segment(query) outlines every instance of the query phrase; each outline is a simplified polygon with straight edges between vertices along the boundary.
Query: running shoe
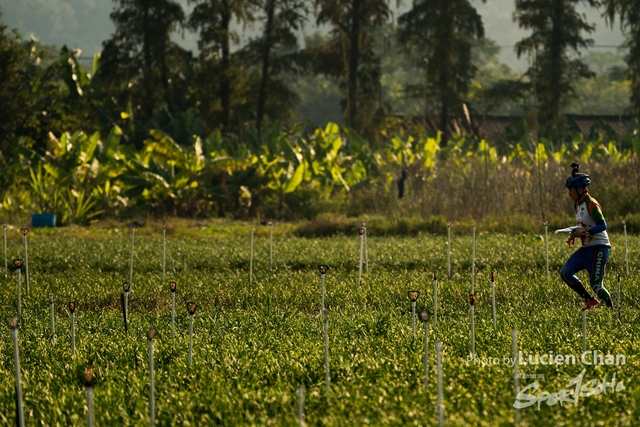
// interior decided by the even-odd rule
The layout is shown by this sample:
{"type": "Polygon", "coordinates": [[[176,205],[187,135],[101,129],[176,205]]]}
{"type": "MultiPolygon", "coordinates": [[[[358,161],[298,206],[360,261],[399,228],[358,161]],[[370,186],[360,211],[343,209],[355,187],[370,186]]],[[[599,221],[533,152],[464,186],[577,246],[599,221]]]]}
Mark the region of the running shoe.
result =
{"type": "Polygon", "coordinates": [[[601,303],[598,299],[594,297],[591,301],[585,302],[583,303],[583,307],[585,310],[589,310],[595,308],[597,308],[601,303]]]}

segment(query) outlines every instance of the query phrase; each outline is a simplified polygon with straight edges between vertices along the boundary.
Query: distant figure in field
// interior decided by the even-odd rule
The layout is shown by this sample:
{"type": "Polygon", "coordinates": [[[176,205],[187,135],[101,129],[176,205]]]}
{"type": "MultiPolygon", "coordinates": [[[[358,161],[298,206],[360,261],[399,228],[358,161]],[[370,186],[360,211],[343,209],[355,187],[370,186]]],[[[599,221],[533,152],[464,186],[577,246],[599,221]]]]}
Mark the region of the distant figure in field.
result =
{"type": "Polygon", "coordinates": [[[607,226],[601,207],[598,203],[588,192],[587,188],[591,181],[588,174],[578,172],[579,164],[573,163],[571,176],[566,180],[565,186],[568,190],[568,194],[575,204],[576,220],[577,226],[571,233],[567,241],[569,247],[573,247],[575,238],[580,237],[582,245],[567,261],[560,271],[560,275],[565,283],[583,298],[583,308],[588,309],[594,308],[604,302],[607,307],[612,307],[611,295],[603,285],[606,263],[610,254],[611,246],[606,230],[607,226]],[[585,268],[589,274],[590,285],[597,297],[592,297],[575,274],[585,268]]]}
{"type": "Polygon", "coordinates": [[[408,173],[406,170],[402,170],[401,176],[398,181],[398,199],[399,199],[403,198],[404,194],[404,188],[405,182],[408,178],[408,173]]]}

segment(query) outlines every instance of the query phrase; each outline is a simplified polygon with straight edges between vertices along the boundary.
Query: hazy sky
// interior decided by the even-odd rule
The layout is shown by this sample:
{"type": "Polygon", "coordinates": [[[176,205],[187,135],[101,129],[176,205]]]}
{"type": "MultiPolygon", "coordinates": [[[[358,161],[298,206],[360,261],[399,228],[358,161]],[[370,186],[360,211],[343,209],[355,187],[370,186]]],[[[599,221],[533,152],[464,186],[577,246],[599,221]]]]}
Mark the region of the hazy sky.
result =
{"type": "MultiPolygon", "coordinates": [[[[0,0],[0,10],[3,14],[3,23],[12,29],[17,28],[23,36],[35,35],[43,43],[60,46],[65,45],[82,49],[84,56],[90,56],[101,50],[102,41],[107,39],[114,29],[109,17],[115,3],[109,0],[0,0]]],[[[513,45],[528,33],[520,29],[513,21],[514,0],[489,0],[484,4],[477,0],[474,3],[483,18],[487,37],[496,40],[502,46],[501,59],[512,67],[521,70],[527,67],[526,58],[518,61],[513,50],[513,45]]],[[[597,25],[596,33],[592,36],[598,46],[620,45],[624,39],[617,25],[612,31],[600,16],[600,12],[581,8],[581,12],[586,12],[589,20],[597,25]]],[[[189,49],[196,50],[197,35],[186,33],[184,37],[176,36],[176,40],[189,49]]],[[[305,30],[310,33],[316,30],[315,24],[308,24],[305,30]]],[[[615,51],[615,49],[601,47],[593,49],[600,51],[615,51]]],[[[188,11],[187,0],[179,0],[183,7],[188,11]]],[[[405,1],[405,10],[410,2],[405,1]]]]}

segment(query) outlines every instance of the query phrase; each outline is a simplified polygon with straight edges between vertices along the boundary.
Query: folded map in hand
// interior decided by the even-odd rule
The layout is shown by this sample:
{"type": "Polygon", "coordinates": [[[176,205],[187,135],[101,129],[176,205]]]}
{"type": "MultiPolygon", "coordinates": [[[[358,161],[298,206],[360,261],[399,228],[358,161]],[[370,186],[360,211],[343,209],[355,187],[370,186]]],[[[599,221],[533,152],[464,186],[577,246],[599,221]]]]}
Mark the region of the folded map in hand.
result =
{"type": "Polygon", "coordinates": [[[572,226],[574,227],[569,227],[555,230],[555,234],[566,233],[570,233],[575,230],[584,228],[581,226],[572,226]]]}

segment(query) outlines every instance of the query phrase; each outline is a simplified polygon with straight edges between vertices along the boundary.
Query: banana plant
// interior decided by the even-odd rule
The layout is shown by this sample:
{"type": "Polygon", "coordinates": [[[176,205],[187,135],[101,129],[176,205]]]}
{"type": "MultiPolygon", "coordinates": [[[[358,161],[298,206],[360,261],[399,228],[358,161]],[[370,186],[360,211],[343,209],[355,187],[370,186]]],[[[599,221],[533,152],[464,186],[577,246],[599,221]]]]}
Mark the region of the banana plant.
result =
{"type": "Polygon", "coordinates": [[[60,57],[58,61],[59,74],[62,80],[65,84],[71,97],[73,98],[82,97],[86,89],[91,84],[91,77],[98,71],[99,58],[99,54],[95,54],[94,58],[92,71],[88,72],[82,69],[78,61],[81,51],[75,49],[69,50],[65,45],[61,50],[60,57]]]}
{"type": "MultiPolygon", "coordinates": [[[[383,153],[374,149],[366,139],[362,137],[350,128],[343,128],[342,131],[347,142],[347,148],[351,157],[349,164],[350,168],[354,173],[349,174],[349,179],[346,180],[349,185],[352,186],[364,184],[368,179],[372,179],[381,175],[383,166],[385,165],[385,161],[383,153]],[[367,170],[367,175],[363,176],[356,171],[367,170]]],[[[339,162],[344,165],[343,159],[339,162]]]]}
{"type": "Polygon", "coordinates": [[[308,161],[310,149],[309,144],[302,138],[289,135],[282,131],[282,125],[277,121],[262,134],[262,138],[255,132],[250,133],[250,146],[258,149],[255,161],[257,178],[263,178],[267,188],[271,190],[278,198],[278,212],[282,213],[285,203],[284,199],[286,195],[294,192],[303,183],[305,176],[305,172],[308,168],[308,161]],[[262,144],[257,143],[261,140],[262,144]]]}
{"type": "MultiPolygon", "coordinates": [[[[251,202],[253,195],[250,189],[254,187],[257,156],[247,149],[246,145],[233,138],[223,135],[220,130],[216,130],[202,141],[203,153],[206,164],[204,172],[202,190],[208,203],[212,203],[220,213],[230,210],[237,211],[245,201],[251,202]]],[[[254,190],[254,194],[259,193],[254,190]]]]}
{"type": "Polygon", "coordinates": [[[38,164],[29,168],[30,179],[28,183],[32,195],[34,199],[33,203],[38,213],[56,213],[62,221],[66,221],[66,212],[64,208],[61,193],[62,188],[53,177],[46,172],[42,163],[38,164]]]}
{"type": "Polygon", "coordinates": [[[78,224],[86,224],[102,214],[102,210],[96,209],[100,201],[96,194],[92,193],[88,195],[84,190],[77,191],[73,189],[67,189],[66,193],[63,197],[69,213],[69,219],[71,223],[78,224]]]}
{"type": "Polygon", "coordinates": [[[99,134],[88,135],[82,132],[75,132],[74,134],[64,133],[59,139],[50,133],[48,144],[48,149],[44,155],[40,155],[23,146],[19,151],[24,161],[29,164],[30,176],[29,184],[38,206],[37,210],[41,212],[55,212],[63,222],[86,223],[101,212],[91,210],[97,205],[96,196],[93,191],[95,185],[99,183],[97,179],[99,172],[99,162],[95,159],[94,154],[99,138],[99,134]]]}
{"type": "Polygon", "coordinates": [[[318,128],[314,133],[311,143],[311,149],[309,161],[310,169],[314,176],[330,188],[342,187],[349,192],[353,186],[363,184],[371,176],[369,166],[376,164],[372,167],[377,170],[377,162],[372,160],[370,148],[367,142],[345,127],[342,131],[336,123],[328,123],[324,129],[318,128]],[[346,141],[349,141],[350,147],[346,147],[346,141]]]}
{"type": "Polygon", "coordinates": [[[205,195],[202,185],[205,177],[205,170],[208,164],[203,147],[202,139],[197,136],[193,137],[191,146],[183,147],[178,144],[168,135],[160,131],[152,130],[150,134],[150,138],[145,141],[145,147],[138,157],[143,165],[158,176],[156,183],[159,187],[157,194],[170,199],[175,206],[179,206],[189,211],[196,209],[197,201],[205,195]]]}
{"type": "Polygon", "coordinates": [[[406,136],[393,133],[385,145],[386,163],[398,166],[403,168],[407,168],[413,165],[417,159],[417,152],[414,148],[415,139],[411,136],[406,136]]]}

